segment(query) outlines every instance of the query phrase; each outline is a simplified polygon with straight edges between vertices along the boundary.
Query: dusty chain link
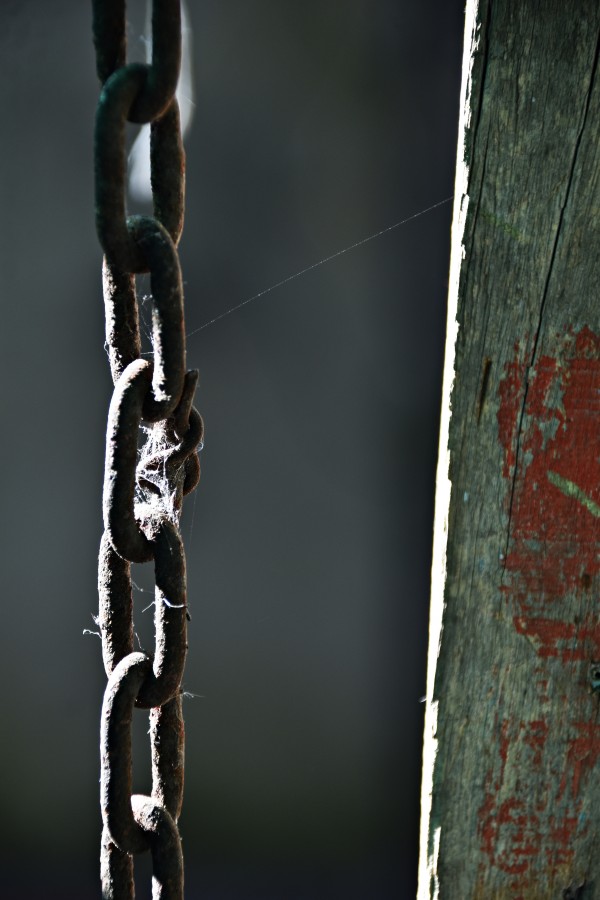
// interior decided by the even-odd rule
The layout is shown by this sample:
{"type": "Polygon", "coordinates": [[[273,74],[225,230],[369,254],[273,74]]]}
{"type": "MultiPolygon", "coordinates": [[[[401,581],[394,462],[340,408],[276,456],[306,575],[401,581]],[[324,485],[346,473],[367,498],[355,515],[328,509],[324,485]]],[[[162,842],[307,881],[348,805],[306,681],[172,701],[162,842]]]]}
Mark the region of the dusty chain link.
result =
{"type": "Polygon", "coordinates": [[[180,900],[183,896],[183,861],[177,824],[183,796],[184,731],[181,704],[181,682],[187,648],[187,617],[185,559],[178,523],[183,496],[196,486],[200,472],[196,449],[203,436],[203,421],[192,405],[198,372],[186,372],[182,284],[177,249],[183,223],[184,159],[175,94],[180,69],[181,29],[179,0],[154,0],[152,23],[152,65],[126,64],[126,0],[93,0],[93,25],[98,75],[103,85],[96,114],[95,153],[96,226],[104,253],[103,278],[107,344],[114,389],[108,416],[103,499],[104,530],[99,555],[99,616],[104,664],[108,680],[103,702],[101,728],[101,804],[104,827],[101,854],[102,889],[105,900],[127,900],[134,897],[133,854],[152,851],[153,900],[180,900]],[[126,216],[126,163],[125,122],[151,123],[151,173],[154,217],[126,216]],[[135,652],[130,564],[154,560],[155,573],[155,654],[135,652]],[[131,725],[134,707],[150,709],[152,796],[132,795],[131,725]],[[134,274],[151,273],[153,362],[142,359],[134,274]],[[146,444],[138,451],[140,428],[147,430],[146,444]]]}

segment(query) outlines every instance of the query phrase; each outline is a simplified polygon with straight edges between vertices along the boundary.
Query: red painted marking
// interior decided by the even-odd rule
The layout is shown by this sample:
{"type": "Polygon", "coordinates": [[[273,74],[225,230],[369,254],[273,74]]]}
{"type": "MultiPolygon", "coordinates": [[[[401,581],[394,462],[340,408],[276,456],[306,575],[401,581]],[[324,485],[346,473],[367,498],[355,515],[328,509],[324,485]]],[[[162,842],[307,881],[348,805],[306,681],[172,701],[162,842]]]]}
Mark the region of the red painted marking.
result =
{"type": "Polygon", "coordinates": [[[573,724],[579,732],[578,736],[570,741],[565,770],[560,784],[559,797],[563,795],[566,789],[569,778],[571,779],[571,794],[574,800],[579,796],[582,777],[586,772],[594,767],[600,755],[600,725],[587,722],[578,722],[573,724]]]}
{"type": "Polygon", "coordinates": [[[532,765],[537,768],[541,765],[543,752],[548,732],[548,725],[542,720],[536,720],[529,723],[529,730],[525,735],[523,739],[526,744],[533,750],[532,765]]]}
{"type": "Polygon", "coordinates": [[[498,435],[504,452],[503,473],[506,483],[506,510],[510,515],[509,541],[501,587],[516,633],[528,638],[538,657],[530,678],[540,708],[549,712],[529,722],[497,717],[491,742],[496,749],[484,782],[484,800],[478,814],[480,848],[487,860],[480,871],[491,865],[503,872],[515,897],[529,895],[542,854],[546,868],[555,875],[573,863],[575,839],[590,827],[581,816],[586,782],[600,759],[600,725],[595,724],[596,705],[588,704],[595,721],[560,721],[560,735],[555,729],[557,664],[568,678],[581,677],[581,660],[600,659],[600,626],[589,593],[593,578],[600,573],[600,518],[595,514],[600,504],[600,338],[586,328],[566,334],[556,340],[556,358],[544,355],[531,370],[518,345],[513,359],[506,366],[499,390],[498,435]],[[557,774],[544,756],[551,745],[554,760],[564,751],[557,774]],[[530,792],[532,775],[536,785],[535,795],[530,792]]]}
{"type": "Polygon", "coordinates": [[[545,850],[548,866],[554,871],[560,867],[570,867],[574,856],[573,841],[579,824],[577,816],[566,816],[558,822],[552,815],[549,820],[549,827],[545,850]]]}
{"type": "Polygon", "coordinates": [[[597,449],[600,445],[600,339],[585,327],[576,335],[566,334],[560,364],[549,356],[542,357],[530,374],[526,392],[526,368],[517,348],[515,360],[507,364],[500,387],[499,436],[504,449],[504,474],[508,482],[507,507],[511,504],[510,545],[505,564],[506,579],[503,590],[515,603],[514,625],[517,631],[530,639],[541,657],[560,656],[567,660],[600,656],[600,625],[594,616],[577,623],[563,621],[560,601],[567,593],[580,592],[600,570],[599,546],[600,521],[577,497],[569,496],[547,478],[549,471],[573,483],[593,502],[600,506],[600,465],[597,449]],[[523,419],[520,412],[527,393],[523,419]]]}
{"type": "Polygon", "coordinates": [[[544,804],[535,809],[529,808],[526,791],[521,797],[513,794],[498,802],[503,787],[508,759],[511,755],[511,768],[517,767],[525,772],[534,765],[540,766],[548,730],[546,725],[541,719],[527,723],[520,721],[516,727],[507,719],[500,724],[499,747],[499,772],[489,771],[486,778],[485,800],[479,812],[479,829],[481,851],[486,854],[491,864],[510,877],[524,876],[541,850],[544,830],[540,827],[540,817],[545,811],[544,804]]]}

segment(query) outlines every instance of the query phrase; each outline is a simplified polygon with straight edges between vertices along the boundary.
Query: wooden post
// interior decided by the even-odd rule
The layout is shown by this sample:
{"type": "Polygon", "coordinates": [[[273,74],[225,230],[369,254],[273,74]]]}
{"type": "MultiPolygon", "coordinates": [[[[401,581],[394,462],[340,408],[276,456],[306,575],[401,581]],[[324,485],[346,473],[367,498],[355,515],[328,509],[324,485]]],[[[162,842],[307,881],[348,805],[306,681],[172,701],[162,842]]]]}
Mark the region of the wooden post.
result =
{"type": "Polygon", "coordinates": [[[434,546],[430,648],[425,737],[419,898],[448,900],[551,900],[600,898],[600,81],[598,70],[600,4],[595,0],[471,0],[467,4],[462,120],[453,233],[447,351],[434,546]]]}

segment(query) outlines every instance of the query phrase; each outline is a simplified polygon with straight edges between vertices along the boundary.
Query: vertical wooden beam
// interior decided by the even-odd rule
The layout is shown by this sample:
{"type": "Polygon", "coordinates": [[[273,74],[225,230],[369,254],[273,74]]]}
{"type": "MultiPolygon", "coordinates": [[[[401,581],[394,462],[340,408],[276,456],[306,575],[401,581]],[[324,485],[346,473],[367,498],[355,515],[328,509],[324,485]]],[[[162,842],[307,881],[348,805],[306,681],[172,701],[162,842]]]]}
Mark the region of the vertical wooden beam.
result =
{"type": "Polygon", "coordinates": [[[595,0],[468,0],[462,114],[453,233],[447,352],[437,498],[424,762],[419,900],[600,898],[600,86],[598,74],[600,4],[595,0]]]}

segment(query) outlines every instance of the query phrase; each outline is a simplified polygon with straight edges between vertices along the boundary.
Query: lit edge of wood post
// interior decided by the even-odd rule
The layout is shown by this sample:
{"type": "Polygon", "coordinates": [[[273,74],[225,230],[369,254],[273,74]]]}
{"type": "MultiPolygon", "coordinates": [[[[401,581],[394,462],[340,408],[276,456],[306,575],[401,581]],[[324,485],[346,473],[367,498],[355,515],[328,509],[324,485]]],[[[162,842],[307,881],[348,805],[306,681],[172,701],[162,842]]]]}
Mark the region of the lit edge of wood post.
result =
{"type": "Polygon", "coordinates": [[[477,12],[478,0],[467,0],[466,4],[458,137],[452,226],[446,338],[437,469],[433,542],[426,700],[423,751],[418,899],[427,900],[432,896],[431,887],[436,878],[437,854],[439,850],[439,828],[430,833],[434,768],[437,751],[437,722],[438,704],[433,698],[437,661],[441,638],[443,616],[448,532],[448,513],[450,504],[449,451],[448,445],[451,411],[450,403],[455,373],[455,350],[458,326],[457,311],[460,271],[464,255],[463,238],[468,202],[467,187],[468,183],[465,138],[470,119],[471,77],[474,56],[478,43],[477,12]]]}
{"type": "Polygon", "coordinates": [[[436,670],[442,630],[448,532],[448,516],[451,492],[448,443],[451,413],[450,404],[455,372],[455,350],[458,327],[457,312],[460,272],[464,255],[463,238],[468,202],[467,188],[468,184],[465,138],[470,119],[471,77],[474,56],[478,42],[477,16],[478,0],[467,0],[466,4],[458,137],[452,227],[446,337],[437,468],[433,541],[426,700],[423,746],[419,869],[418,874],[418,900],[426,900],[435,895],[430,889],[435,883],[439,842],[439,828],[430,831],[434,770],[437,751],[437,725],[438,703],[433,698],[436,670]]]}

